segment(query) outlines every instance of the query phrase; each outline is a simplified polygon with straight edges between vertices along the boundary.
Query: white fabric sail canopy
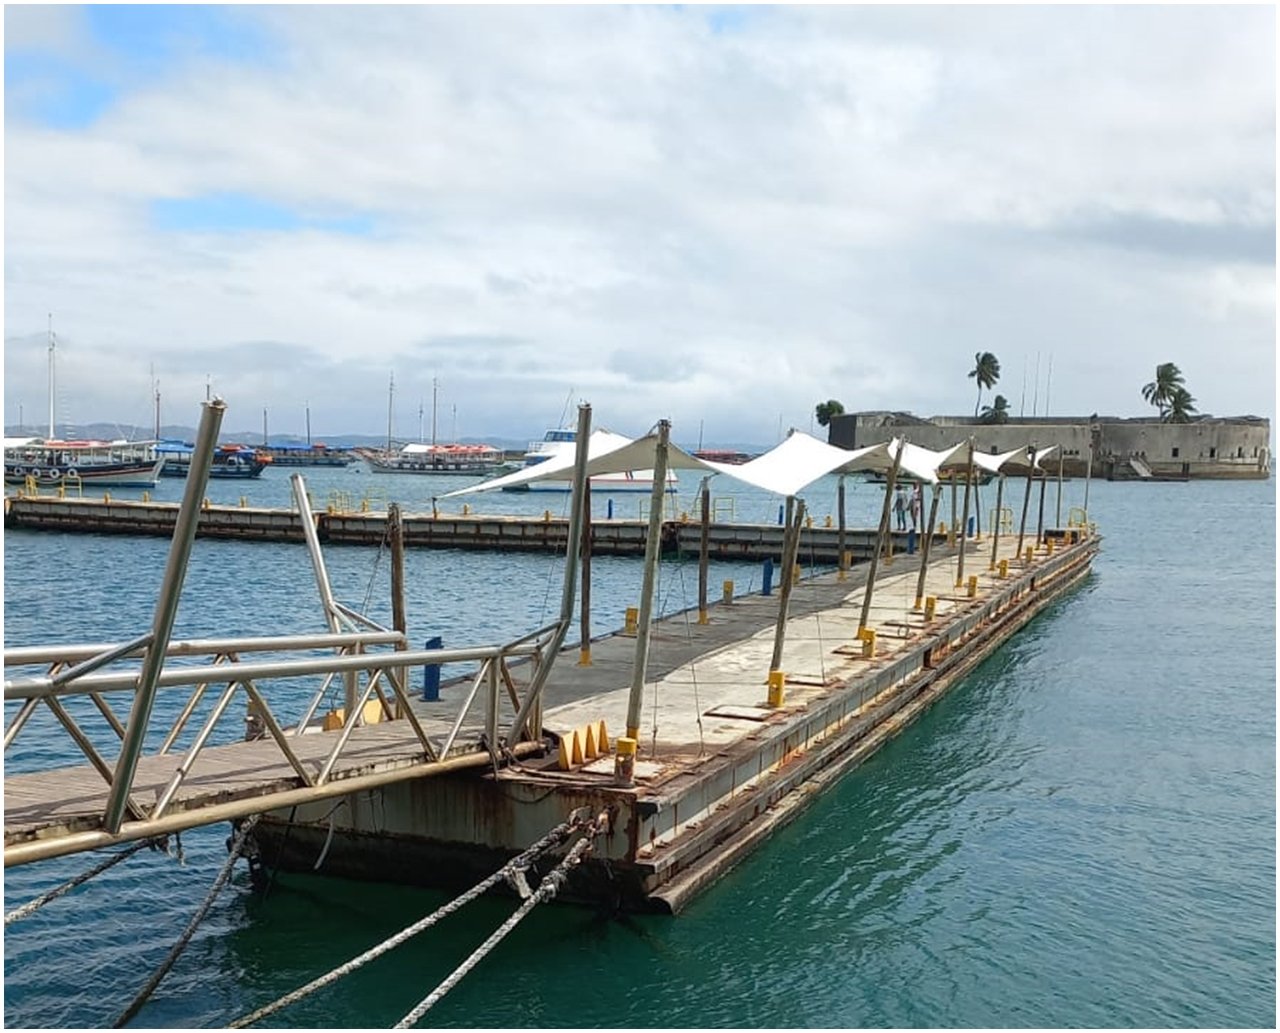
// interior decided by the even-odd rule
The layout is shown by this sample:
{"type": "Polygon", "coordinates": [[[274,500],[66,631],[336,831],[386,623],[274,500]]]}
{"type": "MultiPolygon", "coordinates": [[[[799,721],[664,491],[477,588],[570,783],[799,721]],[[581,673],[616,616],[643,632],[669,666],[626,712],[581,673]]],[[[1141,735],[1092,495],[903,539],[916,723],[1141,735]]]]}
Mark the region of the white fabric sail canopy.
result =
{"type": "MultiPolygon", "coordinates": [[[[642,470],[652,471],[655,459],[657,435],[653,434],[633,440],[606,430],[594,430],[588,440],[587,476],[642,470]]],[[[511,473],[446,493],[443,498],[515,487],[541,480],[571,480],[576,449],[567,448],[559,454],[511,473]]],[[[668,443],[668,468],[673,469],[694,469],[709,473],[718,472],[713,465],[697,458],[675,445],[668,443]]]]}
{"type": "Polygon", "coordinates": [[[790,496],[829,473],[879,469],[879,459],[887,455],[887,446],[882,444],[852,451],[829,445],[805,433],[796,431],[777,446],[745,464],[708,463],[715,471],[778,495],[790,496]]]}

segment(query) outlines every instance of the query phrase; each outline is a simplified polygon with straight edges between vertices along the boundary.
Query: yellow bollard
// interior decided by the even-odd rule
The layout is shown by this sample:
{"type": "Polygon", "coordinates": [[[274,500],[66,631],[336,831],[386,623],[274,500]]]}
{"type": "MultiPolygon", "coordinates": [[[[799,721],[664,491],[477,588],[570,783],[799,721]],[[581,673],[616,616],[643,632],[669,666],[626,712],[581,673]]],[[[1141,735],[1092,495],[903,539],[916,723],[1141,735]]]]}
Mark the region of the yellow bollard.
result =
{"type": "Polygon", "coordinates": [[[862,629],[859,634],[863,642],[862,657],[868,659],[874,658],[875,653],[877,633],[874,629],[862,629]]]}
{"type": "Polygon", "coordinates": [[[923,597],[917,596],[913,604],[912,609],[914,611],[921,611],[924,605],[924,601],[923,597]]]}
{"type": "Polygon", "coordinates": [[[550,509],[544,511],[543,518],[544,522],[550,522],[551,516],[550,509]]]}
{"type": "Polygon", "coordinates": [[[150,491],[144,491],[142,494],[142,501],[145,503],[149,503],[151,500],[151,495],[150,491]]]}
{"type": "Polygon", "coordinates": [[[592,666],[590,644],[580,646],[580,657],[578,662],[578,666],[592,666]]]}
{"type": "Polygon", "coordinates": [[[247,497],[243,495],[239,497],[239,508],[248,508],[248,501],[247,497]]]}
{"type": "Polygon", "coordinates": [[[66,495],[66,486],[65,482],[61,482],[58,487],[58,497],[61,499],[65,499],[66,495]]]}
{"type": "Polygon", "coordinates": [[[807,515],[805,519],[805,525],[807,529],[811,529],[813,526],[813,519],[812,515],[807,515]]]}
{"type": "Polygon", "coordinates": [[[465,502],[462,506],[461,514],[464,516],[469,516],[471,511],[470,509],[470,505],[465,502]]]}
{"type": "Polygon", "coordinates": [[[841,554],[837,580],[842,581],[846,580],[848,570],[852,564],[852,555],[850,551],[846,550],[841,554]]]}
{"type": "Polygon", "coordinates": [[[637,739],[629,736],[622,736],[617,741],[617,751],[615,757],[615,780],[617,784],[629,786],[634,783],[634,772],[637,748],[638,744],[637,739]]]}
{"type": "Polygon", "coordinates": [[[370,510],[370,502],[368,498],[364,498],[366,499],[362,499],[361,506],[361,513],[368,513],[370,510]]]}
{"type": "Polygon", "coordinates": [[[784,672],[779,670],[771,670],[768,675],[768,682],[767,705],[775,708],[783,706],[785,702],[785,683],[786,677],[784,672]]]}
{"type": "Polygon", "coordinates": [[[1054,551],[1054,538],[1046,538],[1045,544],[1046,548],[1046,556],[1052,556],[1054,551]]]}
{"type": "Polygon", "coordinates": [[[722,588],[722,602],[726,605],[733,603],[734,583],[732,580],[724,580],[722,588]]]}
{"type": "Polygon", "coordinates": [[[937,598],[933,596],[926,596],[924,612],[926,622],[930,622],[935,618],[937,602],[937,598]]]}
{"type": "Polygon", "coordinates": [[[792,572],[792,585],[793,587],[801,581],[802,577],[802,567],[798,564],[794,564],[792,572]]]}
{"type": "Polygon", "coordinates": [[[701,625],[705,625],[709,624],[709,616],[706,608],[700,608],[697,624],[701,625]]]}
{"type": "Polygon", "coordinates": [[[638,634],[638,608],[634,607],[628,607],[625,612],[623,635],[634,636],[638,634]]]}
{"type": "Polygon", "coordinates": [[[999,561],[999,577],[1002,579],[1007,579],[1008,575],[1008,569],[1009,561],[1006,557],[999,561]]]}
{"type": "MultiPolygon", "coordinates": [[[[108,503],[112,500],[109,492],[104,492],[103,499],[104,503],[108,503]]],[[[209,502],[207,498],[204,501],[204,508],[209,508],[209,502]]]]}
{"type": "Polygon", "coordinates": [[[824,527],[828,529],[833,528],[833,521],[832,517],[828,514],[825,518],[824,527]]]}
{"type": "Polygon", "coordinates": [[[1027,546],[1025,552],[1025,562],[1028,564],[1032,563],[1034,556],[1034,546],[1027,546]]]}
{"type": "Polygon", "coordinates": [[[977,595],[978,579],[977,575],[972,575],[968,578],[967,593],[968,598],[976,598],[977,595]]]}

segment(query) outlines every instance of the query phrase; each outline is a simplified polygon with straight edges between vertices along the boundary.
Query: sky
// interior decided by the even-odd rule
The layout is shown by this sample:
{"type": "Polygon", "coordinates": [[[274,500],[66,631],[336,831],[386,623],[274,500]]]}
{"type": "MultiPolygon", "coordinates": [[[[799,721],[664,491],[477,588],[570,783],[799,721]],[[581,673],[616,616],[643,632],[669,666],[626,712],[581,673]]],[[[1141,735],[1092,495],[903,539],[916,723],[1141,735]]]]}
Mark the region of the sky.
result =
{"type": "Polygon", "coordinates": [[[1159,362],[1177,363],[1201,413],[1275,417],[1276,24],[1272,7],[814,7],[23,6],[5,5],[4,424],[47,424],[49,326],[55,334],[57,421],[152,424],[157,383],[163,422],[195,426],[207,391],[227,400],[224,429],[303,435],[370,434],[429,435],[434,403],[439,437],[532,439],[572,418],[572,402],[591,402],[594,425],[637,436],[667,417],[680,443],[771,446],[790,426],[811,431],[817,402],[929,415],[974,413],[974,354],[992,351],[1002,364],[998,386],[1014,414],[1153,415],[1140,393],[1159,362]]]}

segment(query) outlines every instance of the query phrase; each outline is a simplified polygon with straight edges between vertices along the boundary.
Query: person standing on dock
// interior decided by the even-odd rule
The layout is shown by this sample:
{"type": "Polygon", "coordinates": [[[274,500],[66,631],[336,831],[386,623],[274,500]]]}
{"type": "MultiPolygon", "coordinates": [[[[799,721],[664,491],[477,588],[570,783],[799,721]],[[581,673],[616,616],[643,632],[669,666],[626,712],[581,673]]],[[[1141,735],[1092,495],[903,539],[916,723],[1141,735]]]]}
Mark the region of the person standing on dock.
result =
{"type": "Polygon", "coordinates": [[[893,509],[896,519],[897,530],[902,531],[906,531],[907,497],[904,488],[900,485],[896,487],[893,503],[893,509]]]}
{"type": "Polygon", "coordinates": [[[911,494],[909,506],[910,512],[911,529],[915,531],[919,530],[920,521],[922,514],[922,486],[918,484],[913,487],[911,494]]]}

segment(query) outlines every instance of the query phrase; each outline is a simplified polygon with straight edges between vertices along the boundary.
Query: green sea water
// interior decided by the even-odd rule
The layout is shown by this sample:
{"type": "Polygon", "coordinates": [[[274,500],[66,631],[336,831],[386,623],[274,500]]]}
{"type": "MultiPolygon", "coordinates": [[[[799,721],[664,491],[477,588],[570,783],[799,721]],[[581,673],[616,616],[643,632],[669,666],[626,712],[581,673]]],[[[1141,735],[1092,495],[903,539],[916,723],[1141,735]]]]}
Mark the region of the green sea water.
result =
{"type": "MultiPolygon", "coordinates": [[[[1275,800],[1275,483],[1091,484],[1089,510],[1106,537],[1089,582],[1033,621],[887,747],[832,788],[678,917],[616,917],[566,905],[538,909],[425,1018],[424,1025],[495,1027],[1274,1026],[1276,1021],[1275,800]]],[[[184,834],[185,863],[145,852],[5,932],[5,1024],[10,1027],[108,1025],[165,956],[225,858],[226,826],[184,834]]],[[[447,899],[431,891],[305,875],[281,875],[265,897],[253,894],[241,870],[134,1025],[222,1025],[376,944],[447,899]]],[[[146,626],[166,548],[161,541],[5,533],[5,644],[124,638],[146,626]]],[[[398,1021],[513,910],[511,900],[483,899],[353,976],[270,1020],[281,1027],[386,1027],[398,1021]]],[[[527,631],[559,598],[553,563],[545,558],[410,552],[411,629],[455,641],[469,628],[527,631]]],[[[320,630],[304,554],[290,547],[198,542],[178,633],[320,630]]],[[[385,610],[385,568],[371,572],[374,550],[350,548],[327,552],[339,597],[385,610]]],[[[638,563],[597,561],[597,627],[617,626],[639,583],[638,563]]],[[[75,857],[6,871],[6,910],[88,866],[75,857]]],[[[677,567],[663,572],[667,609],[686,605],[697,576],[677,567]]],[[[36,765],[62,748],[50,738],[10,750],[6,770],[36,765]]],[[[771,520],[778,500],[744,495],[739,507],[771,520]]],[[[711,571],[749,588],[755,569],[742,565],[711,571]]],[[[819,515],[835,488],[824,481],[809,492],[819,515]]],[[[1069,504],[1080,505],[1083,484],[1067,484],[1069,504]]],[[[873,513],[873,495],[853,504],[873,513]]]]}

